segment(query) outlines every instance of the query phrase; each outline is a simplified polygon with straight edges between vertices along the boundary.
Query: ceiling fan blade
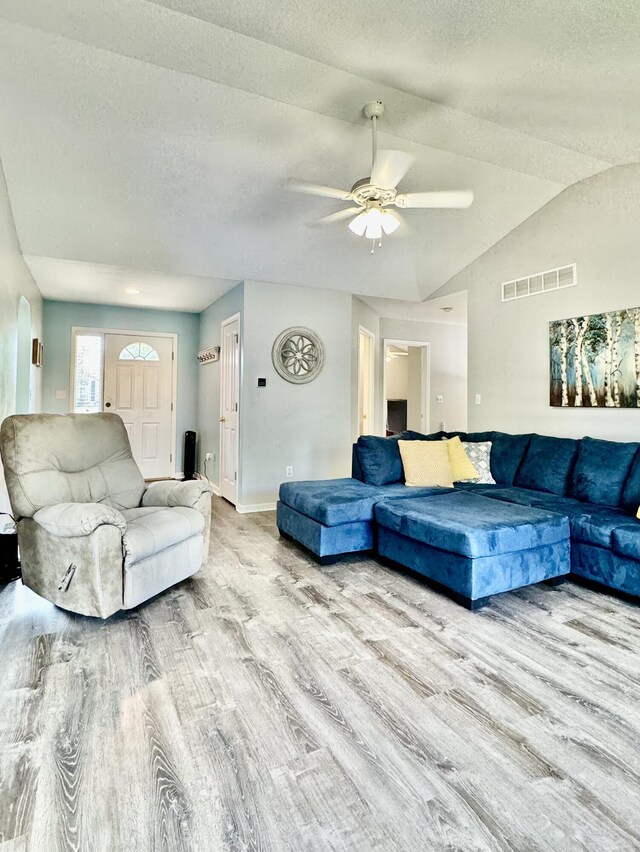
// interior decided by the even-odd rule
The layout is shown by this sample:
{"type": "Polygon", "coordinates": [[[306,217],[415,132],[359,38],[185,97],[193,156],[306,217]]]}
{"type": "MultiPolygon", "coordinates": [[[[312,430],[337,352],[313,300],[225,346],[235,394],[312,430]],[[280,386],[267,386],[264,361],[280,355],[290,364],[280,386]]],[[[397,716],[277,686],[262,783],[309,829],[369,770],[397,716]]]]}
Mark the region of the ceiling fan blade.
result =
{"type": "Polygon", "coordinates": [[[413,156],[406,152],[395,150],[383,150],[377,152],[371,175],[371,183],[378,187],[385,189],[394,189],[402,179],[409,169],[415,160],[413,156]]]}
{"type": "Polygon", "coordinates": [[[311,226],[322,226],[345,220],[351,218],[362,211],[363,207],[351,207],[339,210],[333,213],[319,219],[312,223],[311,226]]]}
{"type": "Polygon", "coordinates": [[[466,209],[472,204],[474,196],[473,191],[469,190],[459,190],[457,191],[444,191],[422,192],[403,194],[396,195],[395,205],[400,208],[438,208],[442,209],[451,208],[466,209]]]}
{"type": "Polygon", "coordinates": [[[350,200],[351,196],[351,191],[302,181],[293,180],[288,182],[287,189],[297,192],[317,196],[345,200],[350,200]]]}

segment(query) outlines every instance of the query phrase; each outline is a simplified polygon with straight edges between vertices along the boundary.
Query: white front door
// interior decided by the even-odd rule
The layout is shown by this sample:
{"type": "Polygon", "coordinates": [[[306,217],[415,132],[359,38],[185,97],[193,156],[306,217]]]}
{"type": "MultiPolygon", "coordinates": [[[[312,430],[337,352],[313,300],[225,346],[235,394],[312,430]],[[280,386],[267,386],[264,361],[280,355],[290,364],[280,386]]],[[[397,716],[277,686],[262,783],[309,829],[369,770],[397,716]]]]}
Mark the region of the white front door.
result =
{"type": "Polygon", "coordinates": [[[240,368],[240,321],[238,316],[221,323],[221,380],[220,397],[221,401],[220,414],[220,482],[221,496],[236,505],[237,496],[238,443],[240,368]]]}
{"type": "Polygon", "coordinates": [[[105,333],[104,338],[104,411],[118,414],[123,419],[128,433],[133,455],[145,479],[169,477],[173,474],[172,415],[174,340],[168,337],[105,333]]]}

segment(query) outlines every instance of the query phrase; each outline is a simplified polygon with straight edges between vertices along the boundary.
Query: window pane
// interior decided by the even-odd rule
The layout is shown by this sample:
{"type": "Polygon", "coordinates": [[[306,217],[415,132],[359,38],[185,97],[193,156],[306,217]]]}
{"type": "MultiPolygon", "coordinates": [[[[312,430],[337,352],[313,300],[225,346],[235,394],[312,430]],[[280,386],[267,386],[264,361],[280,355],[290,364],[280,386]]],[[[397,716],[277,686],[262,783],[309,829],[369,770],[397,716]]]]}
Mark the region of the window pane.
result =
{"type": "Polygon", "coordinates": [[[101,335],[91,334],[77,334],[75,348],[75,366],[74,411],[78,413],[95,413],[102,411],[102,351],[103,339],[101,335]]]}
{"type": "Polygon", "coordinates": [[[159,357],[155,349],[146,343],[142,342],[136,342],[130,344],[122,350],[119,356],[119,360],[135,360],[158,361],[159,357]]]}

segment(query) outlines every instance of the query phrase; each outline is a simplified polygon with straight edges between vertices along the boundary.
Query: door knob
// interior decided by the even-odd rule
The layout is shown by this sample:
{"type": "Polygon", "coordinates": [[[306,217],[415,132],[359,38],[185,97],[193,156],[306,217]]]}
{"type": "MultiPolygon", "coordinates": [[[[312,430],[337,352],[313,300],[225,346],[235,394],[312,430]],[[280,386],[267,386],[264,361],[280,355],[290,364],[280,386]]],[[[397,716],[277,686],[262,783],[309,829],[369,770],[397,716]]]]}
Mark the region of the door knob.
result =
{"type": "Polygon", "coordinates": [[[226,417],[223,416],[219,417],[219,422],[225,422],[225,418],[226,417]]]}
{"type": "Polygon", "coordinates": [[[106,402],[105,405],[106,408],[110,408],[111,406],[111,402],[106,402]]]}

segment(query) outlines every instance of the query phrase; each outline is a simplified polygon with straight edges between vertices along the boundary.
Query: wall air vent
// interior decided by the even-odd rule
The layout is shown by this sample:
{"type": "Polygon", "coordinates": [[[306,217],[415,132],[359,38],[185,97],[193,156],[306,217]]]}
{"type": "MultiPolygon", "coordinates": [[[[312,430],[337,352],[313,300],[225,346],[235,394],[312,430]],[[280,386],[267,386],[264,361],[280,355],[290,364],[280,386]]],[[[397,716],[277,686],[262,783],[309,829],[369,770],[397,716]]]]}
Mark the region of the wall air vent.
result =
{"type": "Polygon", "coordinates": [[[510,301],[567,287],[577,285],[576,264],[572,264],[503,283],[501,284],[502,302],[510,301]]]}

